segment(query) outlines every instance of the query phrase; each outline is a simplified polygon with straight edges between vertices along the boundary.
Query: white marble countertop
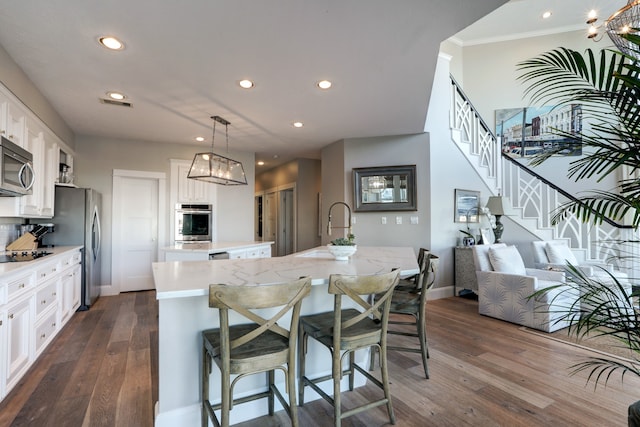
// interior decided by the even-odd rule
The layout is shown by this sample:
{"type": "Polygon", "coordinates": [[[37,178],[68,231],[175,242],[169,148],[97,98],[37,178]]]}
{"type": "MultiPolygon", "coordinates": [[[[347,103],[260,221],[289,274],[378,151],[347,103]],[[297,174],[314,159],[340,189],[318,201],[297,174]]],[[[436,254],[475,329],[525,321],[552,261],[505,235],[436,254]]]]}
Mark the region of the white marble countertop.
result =
{"type": "Polygon", "coordinates": [[[168,252],[181,252],[185,251],[190,252],[197,252],[207,253],[224,252],[232,250],[239,250],[252,247],[264,245],[271,245],[275,243],[271,241],[231,241],[229,242],[205,242],[183,243],[178,243],[174,245],[162,248],[163,251],[168,252]]]}
{"type": "MultiPolygon", "coordinates": [[[[53,259],[57,256],[71,251],[75,251],[84,247],[80,245],[78,246],[63,246],[40,248],[36,249],[40,251],[44,250],[53,254],[44,256],[31,261],[0,263],[0,275],[18,272],[23,269],[29,268],[43,264],[53,259]]],[[[0,253],[0,255],[10,254],[16,251],[5,251],[0,253]]],[[[16,252],[22,252],[21,250],[16,252]]]]}
{"type": "Polygon", "coordinates": [[[155,262],[152,267],[156,290],[157,300],[208,295],[209,283],[224,283],[233,285],[266,284],[297,279],[302,276],[311,276],[313,285],[328,283],[328,278],[331,273],[344,274],[373,275],[389,271],[393,268],[399,268],[402,276],[415,274],[419,272],[415,253],[412,247],[358,247],[357,252],[347,261],[336,261],[329,253],[326,247],[319,247],[282,257],[204,261],[195,261],[155,262]]]}

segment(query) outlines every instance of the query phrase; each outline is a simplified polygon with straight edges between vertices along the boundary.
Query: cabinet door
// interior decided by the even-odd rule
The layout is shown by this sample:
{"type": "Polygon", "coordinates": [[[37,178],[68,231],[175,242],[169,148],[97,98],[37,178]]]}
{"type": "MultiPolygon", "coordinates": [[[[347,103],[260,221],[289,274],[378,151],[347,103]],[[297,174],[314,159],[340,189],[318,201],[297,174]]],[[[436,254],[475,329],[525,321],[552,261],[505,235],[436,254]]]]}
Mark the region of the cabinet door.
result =
{"type": "Polygon", "coordinates": [[[6,311],[0,309],[0,400],[4,398],[6,394],[6,374],[7,358],[6,339],[7,335],[6,332],[7,328],[7,324],[6,311]]]}
{"type": "Polygon", "coordinates": [[[22,375],[23,371],[29,366],[31,353],[30,349],[31,345],[32,329],[32,305],[33,297],[19,301],[9,306],[7,310],[7,357],[6,364],[7,386],[7,392],[12,388],[22,375]]]}
{"type": "Polygon", "coordinates": [[[44,179],[42,182],[42,191],[40,211],[40,216],[49,218],[53,217],[54,213],[55,187],[55,183],[58,178],[59,172],[59,145],[50,139],[45,138],[44,143],[45,156],[44,171],[44,179]]]}
{"type": "Polygon", "coordinates": [[[61,325],[64,325],[71,317],[80,304],[81,268],[79,264],[71,268],[64,271],[61,278],[61,285],[60,287],[62,291],[61,306],[61,325]]]}
{"type": "Polygon", "coordinates": [[[44,142],[42,132],[39,126],[32,120],[27,120],[26,139],[24,148],[33,155],[34,183],[32,187],[32,193],[24,196],[20,198],[19,207],[19,213],[22,216],[35,217],[40,217],[43,195],[43,191],[45,180],[45,170],[46,154],[44,148],[44,142]]]}
{"type": "Polygon", "coordinates": [[[178,181],[178,202],[185,203],[209,203],[208,198],[208,189],[212,184],[192,179],[187,178],[191,164],[190,162],[182,162],[176,164],[178,181]]]}
{"type": "Polygon", "coordinates": [[[25,129],[25,120],[26,114],[22,108],[16,103],[8,100],[6,107],[7,133],[5,136],[13,142],[22,147],[25,145],[24,137],[25,129]]]}

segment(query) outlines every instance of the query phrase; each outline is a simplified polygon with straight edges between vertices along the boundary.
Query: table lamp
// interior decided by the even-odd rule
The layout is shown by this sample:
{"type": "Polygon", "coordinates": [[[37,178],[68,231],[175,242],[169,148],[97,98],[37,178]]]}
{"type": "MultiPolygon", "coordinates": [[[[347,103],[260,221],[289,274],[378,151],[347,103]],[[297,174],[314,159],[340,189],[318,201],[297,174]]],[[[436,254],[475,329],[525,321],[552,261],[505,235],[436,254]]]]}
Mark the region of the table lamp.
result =
{"type": "Polygon", "coordinates": [[[492,215],[496,216],[496,221],[494,231],[495,239],[495,243],[500,243],[503,241],[501,239],[504,227],[500,220],[501,216],[505,215],[509,215],[511,212],[511,207],[508,198],[499,195],[497,196],[490,196],[486,205],[492,215]]]}

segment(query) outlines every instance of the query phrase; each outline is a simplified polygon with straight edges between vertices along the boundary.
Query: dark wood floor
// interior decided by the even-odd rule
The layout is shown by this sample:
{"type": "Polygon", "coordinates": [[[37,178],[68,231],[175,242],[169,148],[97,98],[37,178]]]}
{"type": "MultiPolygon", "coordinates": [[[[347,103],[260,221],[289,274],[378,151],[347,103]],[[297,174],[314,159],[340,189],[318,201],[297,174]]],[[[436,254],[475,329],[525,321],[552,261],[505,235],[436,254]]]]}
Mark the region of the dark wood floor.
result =
{"type": "MultiPolygon", "coordinates": [[[[389,353],[393,400],[398,426],[625,426],[627,406],[640,398],[640,379],[628,376],[622,385],[619,376],[614,377],[606,388],[586,384],[585,376],[570,376],[568,366],[594,353],[524,331],[517,326],[477,315],[477,302],[458,297],[428,302],[431,380],[422,378],[419,355],[394,352],[389,353]]],[[[87,312],[77,313],[20,383],[0,405],[0,426],[98,426],[137,427],[153,425],[153,406],[157,399],[157,306],[154,292],[137,292],[102,298],[87,312]]],[[[308,402],[300,411],[300,426],[328,426],[332,424],[332,408],[323,401],[308,402]]],[[[385,409],[378,408],[344,420],[343,426],[380,426],[389,424],[385,409]]],[[[244,423],[242,427],[291,425],[285,414],[279,413],[275,416],[244,423]]],[[[344,394],[345,406],[360,401],[377,392],[374,386],[366,386],[344,394]]]]}

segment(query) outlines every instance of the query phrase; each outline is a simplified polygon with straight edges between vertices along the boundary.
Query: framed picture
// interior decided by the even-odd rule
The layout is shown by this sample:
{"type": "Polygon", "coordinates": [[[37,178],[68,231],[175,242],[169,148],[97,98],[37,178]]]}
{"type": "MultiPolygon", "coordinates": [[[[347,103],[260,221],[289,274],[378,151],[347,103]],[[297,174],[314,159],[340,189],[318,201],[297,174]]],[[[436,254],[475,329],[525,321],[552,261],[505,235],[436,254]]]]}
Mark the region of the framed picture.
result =
{"type": "Polygon", "coordinates": [[[513,158],[530,158],[542,153],[549,152],[556,156],[578,156],[582,154],[582,146],[580,134],[582,130],[582,110],[580,104],[570,104],[563,106],[552,106],[500,109],[495,112],[496,136],[500,139],[502,152],[513,158]],[[521,129],[526,128],[524,136],[521,129]]]}
{"type": "Polygon", "coordinates": [[[455,189],[454,198],[455,198],[454,207],[454,222],[471,223],[475,223],[479,222],[478,210],[480,202],[480,192],[471,190],[455,189]]]}
{"type": "Polygon", "coordinates": [[[353,168],[355,212],[376,211],[417,211],[416,196],[417,192],[416,185],[416,165],[407,165],[405,166],[395,166],[360,168],[353,168]]]}
{"type": "Polygon", "coordinates": [[[491,235],[490,228],[483,228],[479,230],[482,238],[482,243],[485,244],[492,244],[493,242],[490,237],[491,235]]]}

